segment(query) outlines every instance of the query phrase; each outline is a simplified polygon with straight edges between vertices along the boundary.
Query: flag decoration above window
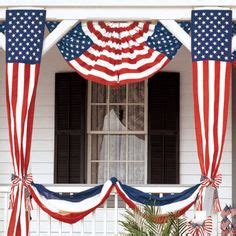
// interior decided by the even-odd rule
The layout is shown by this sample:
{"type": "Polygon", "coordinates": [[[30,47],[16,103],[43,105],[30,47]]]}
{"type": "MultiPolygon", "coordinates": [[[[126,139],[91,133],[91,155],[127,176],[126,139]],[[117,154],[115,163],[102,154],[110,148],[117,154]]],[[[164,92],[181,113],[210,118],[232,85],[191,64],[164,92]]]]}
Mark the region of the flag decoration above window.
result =
{"type": "MultiPolygon", "coordinates": [[[[86,22],[78,24],[66,35],[62,39],[57,45],[63,56],[70,66],[86,79],[109,85],[120,85],[131,82],[137,82],[148,78],[161,69],[174,57],[181,44],[161,23],[154,24],[150,22],[86,22]]],[[[46,22],[50,32],[55,29],[58,23],[54,22],[46,22]]],[[[188,33],[190,30],[190,23],[184,22],[180,24],[188,33]]]]}

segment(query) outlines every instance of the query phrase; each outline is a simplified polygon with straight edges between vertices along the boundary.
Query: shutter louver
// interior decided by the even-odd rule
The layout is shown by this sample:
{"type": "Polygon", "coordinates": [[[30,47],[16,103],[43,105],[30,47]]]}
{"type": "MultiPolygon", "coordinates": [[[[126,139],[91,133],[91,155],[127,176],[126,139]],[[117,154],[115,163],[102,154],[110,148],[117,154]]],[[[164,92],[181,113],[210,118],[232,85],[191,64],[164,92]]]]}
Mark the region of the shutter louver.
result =
{"type": "Polygon", "coordinates": [[[56,73],[55,100],[55,183],[85,183],[85,128],[85,118],[86,113],[85,111],[86,81],[80,77],[75,73],[56,73]]]}
{"type": "Polygon", "coordinates": [[[149,80],[148,87],[148,94],[149,98],[148,100],[149,122],[148,124],[149,128],[148,133],[149,139],[148,143],[149,147],[149,182],[157,184],[175,184],[179,182],[179,73],[164,73],[159,73],[149,80]]]}

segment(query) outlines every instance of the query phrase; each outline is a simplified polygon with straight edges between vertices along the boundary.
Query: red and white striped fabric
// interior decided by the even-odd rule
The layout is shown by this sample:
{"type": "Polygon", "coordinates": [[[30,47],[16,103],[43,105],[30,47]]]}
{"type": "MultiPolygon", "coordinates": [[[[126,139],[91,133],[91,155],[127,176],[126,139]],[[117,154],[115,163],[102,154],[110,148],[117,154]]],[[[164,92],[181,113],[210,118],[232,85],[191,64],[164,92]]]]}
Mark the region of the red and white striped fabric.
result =
{"type": "MultiPolygon", "coordinates": [[[[231,56],[232,11],[224,10],[197,10],[192,12],[192,42],[193,74],[194,113],[198,155],[203,179],[203,188],[210,185],[215,188],[214,205],[215,212],[221,211],[217,191],[222,178],[218,173],[225,139],[228,111],[230,88],[231,56]],[[214,27],[208,27],[212,24],[214,27]]],[[[200,210],[202,206],[201,195],[200,195],[200,210]]]]}
{"type": "Polygon", "coordinates": [[[27,236],[29,231],[30,209],[30,197],[28,187],[32,181],[32,175],[27,173],[29,164],[33,124],[35,101],[36,93],[40,64],[43,39],[45,18],[45,11],[39,10],[8,10],[6,17],[6,58],[7,62],[6,69],[6,96],[10,144],[14,174],[12,180],[12,188],[10,202],[12,210],[8,230],[8,236],[27,236]],[[31,23],[35,22],[37,28],[31,23]]]}
{"type": "Polygon", "coordinates": [[[188,234],[192,236],[210,236],[212,234],[213,226],[212,218],[210,217],[211,216],[207,217],[205,221],[201,224],[196,223],[192,222],[192,221],[188,223],[188,234]]]}
{"type": "MultiPolygon", "coordinates": [[[[148,22],[84,22],[79,24],[66,35],[58,44],[59,49],[67,62],[71,66],[86,79],[101,83],[108,85],[120,85],[131,82],[137,82],[148,78],[165,66],[173,57],[182,44],[159,23],[155,24],[148,22]]],[[[47,25],[51,32],[58,24],[54,22],[48,22],[47,25]]]]}

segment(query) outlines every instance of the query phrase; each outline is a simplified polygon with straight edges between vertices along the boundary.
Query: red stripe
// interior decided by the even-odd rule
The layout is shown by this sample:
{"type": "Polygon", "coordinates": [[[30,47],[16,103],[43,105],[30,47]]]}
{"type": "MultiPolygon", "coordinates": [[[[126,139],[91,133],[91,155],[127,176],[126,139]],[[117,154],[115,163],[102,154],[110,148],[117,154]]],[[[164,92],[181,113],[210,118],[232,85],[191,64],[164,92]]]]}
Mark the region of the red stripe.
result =
{"type": "Polygon", "coordinates": [[[201,128],[201,124],[199,107],[198,88],[198,65],[197,61],[192,63],[193,67],[193,91],[194,109],[195,128],[195,129],[197,145],[199,162],[200,163],[201,173],[205,176],[206,176],[205,165],[205,163],[203,151],[202,135],[201,128]]]}
{"type": "MultiPolygon", "coordinates": [[[[212,176],[213,171],[215,168],[216,163],[219,150],[218,137],[218,125],[219,107],[219,95],[220,77],[220,67],[221,63],[220,61],[216,61],[215,64],[215,73],[214,94],[214,124],[213,128],[214,146],[213,160],[212,164],[211,175],[212,176]]],[[[213,99],[212,97],[211,99],[213,99]]]]}
{"type": "Polygon", "coordinates": [[[96,30],[92,22],[88,22],[87,25],[87,27],[91,33],[95,35],[97,38],[98,39],[104,42],[111,42],[116,43],[118,44],[137,40],[139,38],[143,37],[144,34],[148,32],[149,28],[149,24],[144,24],[143,28],[136,32],[135,34],[131,35],[121,38],[116,38],[111,35],[110,37],[107,37],[100,32],[101,31],[96,30]]]}
{"type": "Polygon", "coordinates": [[[205,136],[206,141],[205,152],[205,169],[207,174],[208,172],[210,163],[209,154],[209,137],[208,139],[209,131],[209,93],[209,65],[208,61],[204,61],[203,64],[203,88],[204,98],[203,96],[204,104],[203,102],[204,109],[203,107],[204,113],[204,118],[205,136]]]}

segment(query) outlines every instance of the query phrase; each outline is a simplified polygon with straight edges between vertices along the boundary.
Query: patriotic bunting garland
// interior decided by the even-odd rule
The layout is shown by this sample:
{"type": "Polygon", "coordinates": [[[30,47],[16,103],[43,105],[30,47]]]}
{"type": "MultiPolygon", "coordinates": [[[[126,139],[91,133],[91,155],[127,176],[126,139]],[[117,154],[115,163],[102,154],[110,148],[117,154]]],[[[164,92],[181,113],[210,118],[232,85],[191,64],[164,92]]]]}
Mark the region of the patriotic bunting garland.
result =
{"type": "Polygon", "coordinates": [[[63,196],[57,193],[50,191],[40,184],[33,184],[29,186],[30,192],[33,198],[40,208],[52,217],[63,222],[70,223],[74,223],[80,220],[93,211],[106,201],[114,187],[119,195],[131,209],[137,210],[139,206],[146,205],[159,206],[161,210],[161,214],[157,216],[156,221],[163,224],[168,218],[170,213],[177,216],[183,215],[195,202],[201,185],[199,184],[192,187],[180,193],[167,195],[161,198],[157,196],[143,192],[127,185],[123,184],[115,178],[110,178],[104,185],[100,185],[79,193],[69,196],[63,196]]]}
{"type": "MultiPolygon", "coordinates": [[[[174,57],[181,44],[168,30],[159,23],[155,24],[148,22],[128,22],[124,23],[116,22],[86,22],[80,23],[69,32],[57,45],[63,56],[68,63],[73,68],[86,79],[109,85],[121,85],[130,82],[137,82],[148,78],[161,69],[174,57]]],[[[46,22],[50,32],[56,27],[58,23],[54,22],[46,22]]],[[[180,24],[188,33],[190,30],[190,24],[186,22],[180,24]]]]}

